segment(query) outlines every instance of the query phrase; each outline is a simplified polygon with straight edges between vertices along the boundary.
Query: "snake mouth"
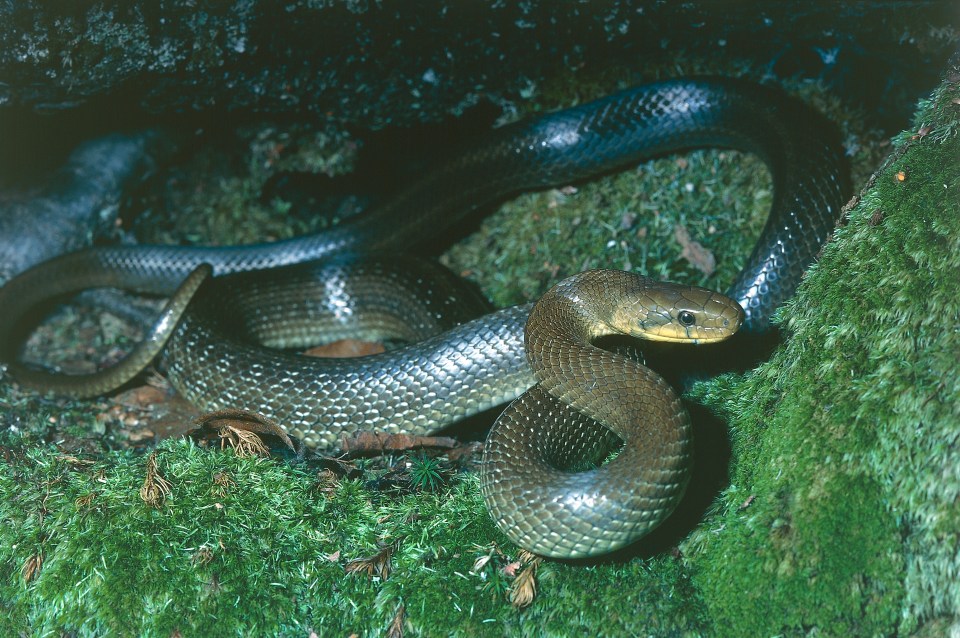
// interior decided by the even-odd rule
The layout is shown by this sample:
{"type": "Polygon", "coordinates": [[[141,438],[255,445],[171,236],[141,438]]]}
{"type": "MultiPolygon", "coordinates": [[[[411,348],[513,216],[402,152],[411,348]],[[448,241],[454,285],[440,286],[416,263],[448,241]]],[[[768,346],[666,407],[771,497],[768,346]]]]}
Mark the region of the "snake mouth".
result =
{"type": "Polygon", "coordinates": [[[694,345],[701,345],[721,342],[729,338],[732,334],[724,334],[716,336],[697,336],[683,335],[661,334],[649,334],[644,336],[645,340],[669,343],[680,343],[694,345]]]}

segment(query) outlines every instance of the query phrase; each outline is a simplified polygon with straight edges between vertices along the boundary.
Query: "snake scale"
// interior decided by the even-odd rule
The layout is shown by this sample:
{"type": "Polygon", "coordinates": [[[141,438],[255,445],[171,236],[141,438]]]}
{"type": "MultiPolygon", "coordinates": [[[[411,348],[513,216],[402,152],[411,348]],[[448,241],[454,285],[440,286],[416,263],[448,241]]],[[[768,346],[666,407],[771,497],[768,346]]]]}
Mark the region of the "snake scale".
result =
{"type": "Polygon", "coordinates": [[[492,516],[512,539],[536,553],[569,558],[606,552],[633,541],[663,520],[680,499],[689,473],[689,419],[675,394],[659,376],[629,359],[589,345],[594,337],[609,332],[693,342],[721,339],[736,330],[766,331],[772,311],[789,297],[833,227],[845,191],[841,156],[833,128],[812,109],[772,88],[736,79],[670,80],[637,87],[593,102],[495,129],[487,139],[447,159],[389,200],[322,234],[259,245],[224,247],[150,246],[97,247],[48,261],[12,279],[0,291],[0,357],[23,386],[75,396],[99,395],[124,384],[160,352],[173,386],[202,409],[247,408],[276,420],[313,447],[326,450],[357,429],[427,433],[527,392],[506,410],[485,446],[481,485],[492,516]],[[431,263],[410,258],[375,256],[361,260],[332,255],[425,247],[480,207],[519,192],[567,184],[667,153],[696,147],[726,147],[759,154],[773,175],[774,203],[757,245],[725,297],[702,289],[669,285],[613,271],[588,271],[556,285],[539,303],[484,314],[484,303],[431,263]],[[85,377],[63,377],[19,363],[19,346],[37,308],[62,295],[98,285],[173,296],[142,344],[120,365],[85,377]],[[336,336],[395,337],[412,343],[380,355],[352,360],[319,360],[251,345],[247,339],[287,349],[317,337],[318,329],[336,336]],[[622,441],[623,449],[614,460],[585,472],[569,472],[580,456],[597,463],[622,441]]]}

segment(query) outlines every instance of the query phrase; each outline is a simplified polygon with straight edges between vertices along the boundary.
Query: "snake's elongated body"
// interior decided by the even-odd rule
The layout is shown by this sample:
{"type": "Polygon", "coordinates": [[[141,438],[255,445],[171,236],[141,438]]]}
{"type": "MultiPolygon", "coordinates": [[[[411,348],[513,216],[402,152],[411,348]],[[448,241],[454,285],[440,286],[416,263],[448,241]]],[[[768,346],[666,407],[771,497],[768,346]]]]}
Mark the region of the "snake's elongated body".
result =
{"type": "MultiPolygon", "coordinates": [[[[329,316],[348,306],[349,287],[317,281],[314,266],[293,266],[251,284],[259,292],[247,294],[243,278],[206,280],[200,264],[209,264],[217,275],[284,266],[348,251],[369,252],[426,245],[479,207],[520,191],[563,185],[669,152],[704,146],[729,147],[760,154],[774,178],[774,200],[769,219],[751,256],[728,293],[745,310],[744,328],[763,331],[773,310],[790,295],[832,228],[844,195],[842,163],[832,128],[812,110],[775,90],[738,80],[671,80],[636,88],[597,101],[498,129],[485,141],[450,158],[389,201],[324,234],[256,246],[222,247],[143,246],[96,248],[60,257],[15,277],[0,290],[0,355],[14,375],[26,385],[78,396],[100,394],[123,383],[166,344],[164,356],[172,383],[201,408],[238,407],[265,413],[318,449],[333,446],[342,434],[362,428],[430,432],[464,416],[512,398],[535,382],[520,346],[527,307],[503,310],[385,355],[347,362],[306,363],[291,355],[266,353],[229,337],[235,322],[212,319],[215,312],[249,312],[265,317],[254,333],[274,344],[294,344],[272,336],[316,313],[309,309],[287,310],[286,292],[267,293],[267,282],[281,276],[294,287],[321,289],[333,300],[329,316]],[[171,294],[186,279],[189,289],[175,296],[132,362],[89,378],[64,378],[29,369],[17,362],[17,344],[32,308],[50,298],[93,286],[113,286],[160,294],[171,294]],[[196,300],[188,305],[187,298],[198,287],[196,300]]],[[[644,525],[656,524],[675,504],[683,477],[671,473],[659,487],[651,487],[650,498],[663,501],[644,525]]],[[[507,468],[522,472],[524,461],[508,442],[507,452],[492,459],[498,493],[514,492],[507,468]]],[[[617,545],[595,540],[552,547],[529,542],[542,553],[606,551],[617,545]]],[[[415,274],[405,282],[372,286],[386,297],[394,289],[413,288],[426,298],[435,292],[427,277],[415,274]]],[[[527,513],[493,514],[523,528],[537,527],[527,513]]],[[[631,376],[636,393],[653,392],[652,376],[631,376]]],[[[563,448],[576,419],[554,430],[563,448]]],[[[527,412],[553,394],[540,390],[534,402],[517,404],[527,412]]],[[[395,328],[417,322],[405,317],[384,321],[395,328]]],[[[373,282],[385,267],[360,271],[373,282]]],[[[583,363],[578,357],[560,357],[563,365],[583,363]]],[[[655,427],[677,430],[675,419],[655,427]]],[[[601,504],[599,519],[615,517],[601,504]]],[[[590,375],[590,368],[571,371],[572,375],[590,375]]],[[[539,512],[561,515],[555,506],[539,512]]],[[[618,479],[613,487],[632,489],[618,479]]],[[[389,308],[370,311],[385,316],[389,308]]]]}
{"type": "Polygon", "coordinates": [[[523,330],[531,305],[514,307],[487,314],[488,307],[450,274],[433,262],[408,258],[369,256],[363,259],[334,259],[210,279],[180,321],[163,354],[168,376],[187,400],[209,409],[240,407],[266,414],[311,447],[323,450],[335,449],[341,438],[361,431],[424,434],[512,399],[535,383],[523,350],[523,330]],[[321,359],[252,346],[257,341],[278,348],[301,348],[327,339],[358,338],[367,340],[400,339],[410,344],[379,355],[350,359],[321,359]],[[429,293],[422,289],[430,281],[429,293]]]}

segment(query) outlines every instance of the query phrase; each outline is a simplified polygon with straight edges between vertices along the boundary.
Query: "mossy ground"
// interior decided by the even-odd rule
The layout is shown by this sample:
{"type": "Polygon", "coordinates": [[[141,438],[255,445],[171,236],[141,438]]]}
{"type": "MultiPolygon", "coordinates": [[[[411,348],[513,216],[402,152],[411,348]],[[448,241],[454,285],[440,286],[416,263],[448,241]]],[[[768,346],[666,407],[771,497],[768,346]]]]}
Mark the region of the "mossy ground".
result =
{"type": "MultiPolygon", "coordinates": [[[[517,555],[485,514],[474,475],[459,474],[437,492],[381,492],[355,479],[329,484],[308,466],[245,459],[175,440],[159,444],[157,466],[173,490],[158,509],[139,499],[148,458],[128,451],[103,452],[113,439],[82,443],[105,404],[66,404],[30,396],[5,385],[0,400],[6,432],[0,474],[0,633],[103,635],[307,635],[382,635],[396,619],[413,635],[725,635],[908,635],[930,619],[959,613],[960,591],[951,578],[959,569],[956,514],[960,388],[954,373],[960,352],[956,276],[960,252],[958,87],[946,83],[919,110],[915,129],[931,127],[923,139],[903,138],[896,159],[879,173],[782,316],[789,338],[768,363],[747,374],[696,385],[691,399],[721,413],[729,424],[731,455],[728,483],[705,516],[658,551],[591,564],[544,563],[538,573],[538,599],[524,611],[513,610],[504,594],[511,581],[503,570],[517,555]],[[374,555],[385,546],[393,548],[388,578],[343,573],[348,561],[374,555]]],[[[666,278],[723,288],[746,253],[769,201],[767,177],[755,162],[727,152],[707,151],[654,162],[570,192],[550,191],[513,200],[444,258],[476,279],[497,304],[529,299],[563,274],[598,264],[632,268],[666,278]],[[681,255],[678,225],[717,257],[717,271],[709,275],[681,255]]],[[[277,147],[263,143],[249,156],[252,176],[200,194],[204,213],[220,210],[212,234],[243,227],[232,216],[258,194],[266,159],[277,147]]],[[[886,150],[830,99],[819,104],[840,120],[854,157],[854,182],[861,185],[886,150]]],[[[634,79],[608,74],[588,81],[560,82],[542,90],[543,109],[592,97],[634,79]]],[[[817,86],[794,83],[792,90],[816,100],[817,86]]],[[[273,202],[253,211],[272,218],[273,202]]]]}

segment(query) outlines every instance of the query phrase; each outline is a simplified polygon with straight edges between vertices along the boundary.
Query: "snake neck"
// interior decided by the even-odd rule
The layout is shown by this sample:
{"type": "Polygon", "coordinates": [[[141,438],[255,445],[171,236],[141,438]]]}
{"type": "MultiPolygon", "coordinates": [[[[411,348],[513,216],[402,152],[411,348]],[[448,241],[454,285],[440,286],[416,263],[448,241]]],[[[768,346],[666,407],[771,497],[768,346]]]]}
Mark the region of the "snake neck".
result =
{"type": "MultiPolygon", "coordinates": [[[[549,394],[609,428],[621,437],[626,424],[646,421],[649,414],[682,414],[685,420],[686,415],[674,390],[660,375],[629,357],[597,347],[592,343],[599,337],[624,333],[612,327],[610,319],[617,310],[617,301],[625,292],[615,281],[611,284],[608,271],[588,271],[565,280],[546,293],[535,305],[526,326],[525,341],[528,361],[541,388],[549,394]]],[[[672,426],[683,429],[688,423],[679,421],[672,426]]]]}

